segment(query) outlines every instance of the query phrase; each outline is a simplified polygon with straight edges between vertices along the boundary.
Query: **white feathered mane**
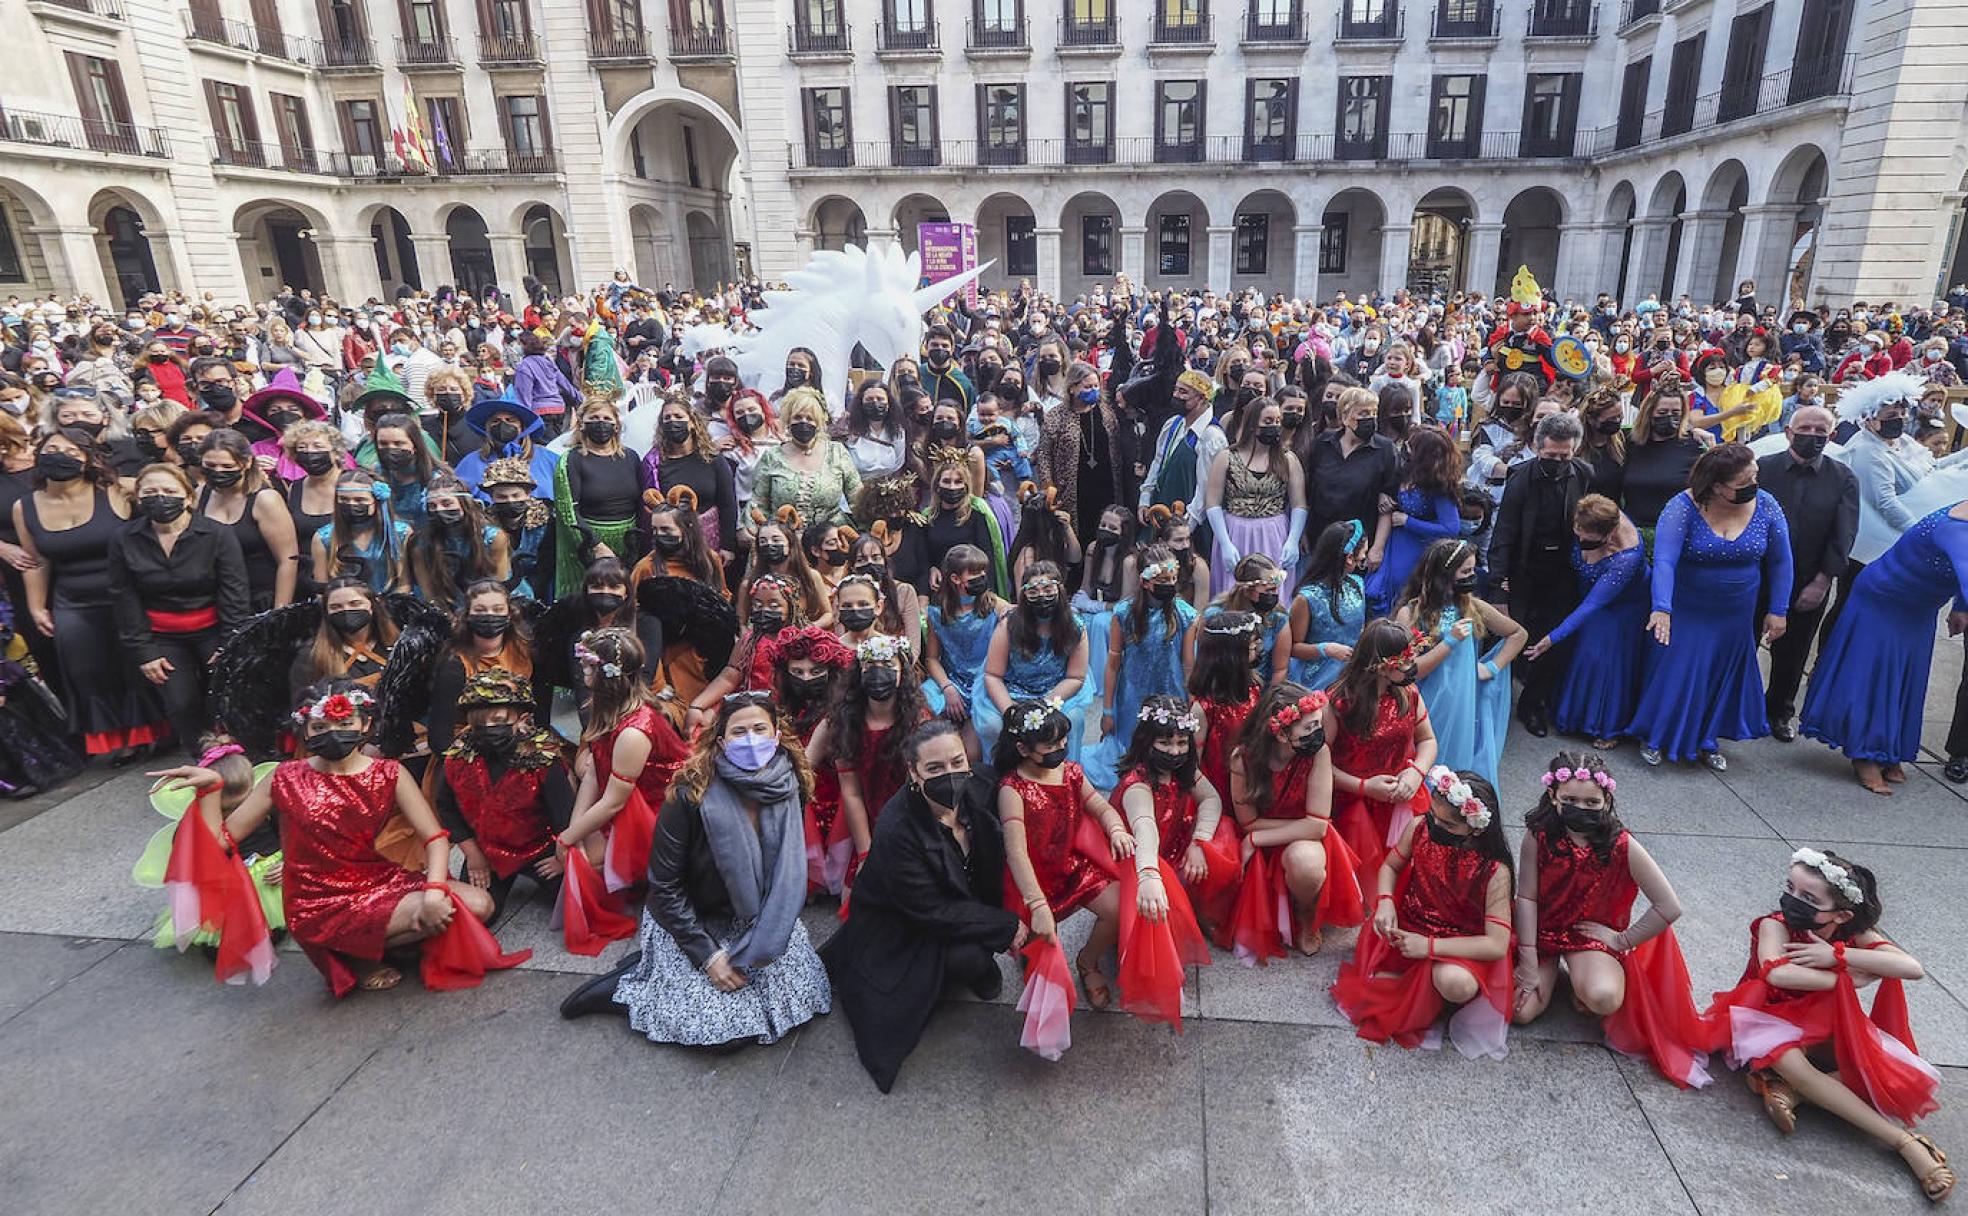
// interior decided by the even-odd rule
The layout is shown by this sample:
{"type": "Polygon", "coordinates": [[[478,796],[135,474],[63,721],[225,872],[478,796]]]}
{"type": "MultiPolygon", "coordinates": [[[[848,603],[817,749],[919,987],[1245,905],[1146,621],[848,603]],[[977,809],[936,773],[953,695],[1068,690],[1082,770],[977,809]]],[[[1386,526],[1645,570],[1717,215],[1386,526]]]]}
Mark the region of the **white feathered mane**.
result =
{"type": "Polygon", "coordinates": [[[1893,372],[1843,388],[1835,404],[1838,418],[1845,422],[1862,422],[1875,416],[1887,405],[1902,401],[1917,402],[1926,386],[1925,380],[1915,373],[1902,370],[1893,372]]]}

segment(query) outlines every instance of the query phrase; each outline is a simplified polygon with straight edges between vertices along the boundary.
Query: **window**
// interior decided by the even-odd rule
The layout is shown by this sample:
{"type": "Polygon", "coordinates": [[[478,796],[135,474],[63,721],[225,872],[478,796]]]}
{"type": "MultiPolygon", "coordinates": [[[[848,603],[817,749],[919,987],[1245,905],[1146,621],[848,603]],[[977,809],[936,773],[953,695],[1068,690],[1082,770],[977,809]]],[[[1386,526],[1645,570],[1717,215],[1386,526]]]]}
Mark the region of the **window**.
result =
{"type": "Polygon", "coordinates": [[[1090,216],[1082,217],[1081,249],[1082,274],[1086,276],[1112,276],[1115,272],[1113,218],[1109,216],[1090,216]]]}
{"type": "Polygon", "coordinates": [[[845,31],[841,0],[801,0],[796,9],[802,32],[820,37],[831,38],[839,36],[845,31]]]}
{"type": "Polygon", "coordinates": [[[344,43],[357,41],[365,37],[365,27],[361,10],[360,0],[326,0],[325,7],[327,17],[325,33],[330,39],[344,43]]]}
{"type": "Polygon", "coordinates": [[[1029,215],[1012,215],[1005,218],[1006,274],[1016,276],[1037,276],[1036,218],[1029,215]]]}
{"type": "Polygon", "coordinates": [[[1247,86],[1248,101],[1245,128],[1245,160],[1292,160],[1292,145],[1295,137],[1296,79],[1288,78],[1252,79],[1247,86]]]}
{"type": "Polygon", "coordinates": [[[300,97],[275,93],[270,95],[276,124],[276,130],[284,161],[291,168],[313,170],[314,148],[304,102],[300,97]]]}
{"type": "Polygon", "coordinates": [[[1155,11],[1156,15],[1155,38],[1157,42],[1199,42],[1203,40],[1206,26],[1205,0],[1158,0],[1155,11]]]}
{"type": "Polygon", "coordinates": [[[1295,27],[1297,0],[1252,0],[1249,10],[1251,27],[1258,29],[1271,29],[1295,27]]]}
{"type": "MultiPolygon", "coordinates": [[[[673,29],[700,35],[720,35],[723,30],[723,12],[720,0],[671,0],[670,10],[673,29]]],[[[926,5],[929,0],[917,0],[926,5]]]]}
{"type": "Polygon", "coordinates": [[[993,165],[1018,164],[1025,160],[1025,142],[1023,113],[1025,90],[1022,84],[978,85],[978,136],[980,163],[993,165]]]}
{"type": "Polygon", "coordinates": [[[1190,274],[1191,260],[1191,215],[1185,213],[1161,215],[1158,226],[1158,273],[1165,277],[1186,277],[1190,274]]]}
{"type": "Polygon", "coordinates": [[[206,85],[211,117],[221,159],[232,164],[256,164],[263,163],[257,144],[256,124],[252,111],[250,97],[237,85],[227,82],[208,81],[206,85]]]}
{"type": "Polygon", "coordinates": [[[1350,213],[1325,213],[1322,218],[1319,271],[1323,274],[1342,274],[1346,272],[1346,260],[1350,213]]]}
{"type": "Polygon", "coordinates": [[[1434,76],[1430,118],[1428,155],[1433,158],[1466,158],[1474,155],[1480,140],[1485,77],[1480,75],[1434,76]]]}
{"type": "Polygon", "coordinates": [[[424,98],[426,133],[433,162],[440,168],[455,169],[461,167],[465,136],[459,98],[450,96],[424,98]]]}
{"type": "Polygon", "coordinates": [[[806,139],[809,162],[818,167],[838,167],[853,164],[847,90],[843,87],[806,88],[803,99],[806,139]]]}
{"type": "Polygon", "coordinates": [[[1853,0],[1805,0],[1793,59],[1788,101],[1792,104],[1833,94],[1841,85],[1845,52],[1855,5],[1853,0]]]}
{"type": "Polygon", "coordinates": [[[1724,68],[1718,111],[1718,121],[1730,121],[1756,112],[1775,4],[1766,4],[1759,9],[1737,16],[1733,21],[1724,68]]]}
{"type": "Polygon", "coordinates": [[[600,32],[606,34],[611,41],[621,45],[638,45],[644,35],[640,9],[640,0],[595,0],[597,25],[600,32]]]}
{"type": "Polygon", "coordinates": [[[405,0],[405,30],[406,41],[426,44],[440,42],[445,34],[441,0],[405,0]]]}
{"type": "Polygon", "coordinates": [[[1115,41],[1115,16],[1111,0],[1068,0],[1062,41],[1067,45],[1106,45],[1115,41]]]}
{"type": "Polygon", "coordinates": [[[1234,273],[1240,275],[1262,275],[1267,273],[1270,215],[1260,213],[1244,213],[1237,215],[1235,223],[1235,254],[1234,273]]]}
{"type": "Polygon", "coordinates": [[[1393,36],[1399,8],[1390,0],[1344,0],[1341,16],[1341,35],[1359,38],[1383,38],[1393,36]]]}
{"type": "Polygon", "coordinates": [[[1436,23],[1438,33],[1464,36],[1489,34],[1492,26],[1493,0],[1438,0],[1436,23]]]}
{"type": "Polygon", "coordinates": [[[1068,89],[1068,160],[1072,163],[1104,163],[1112,158],[1112,108],[1113,85],[1109,82],[1091,82],[1070,85],[1068,89]]]}
{"type": "Polygon", "coordinates": [[[885,0],[887,21],[892,34],[927,35],[931,25],[930,0],[885,0]]]}
{"type": "Polygon", "coordinates": [[[640,126],[631,128],[629,135],[629,141],[632,164],[632,173],[637,178],[647,180],[649,176],[640,138],[640,126]]]}
{"type": "Polygon", "coordinates": [[[1335,155],[1343,159],[1370,159],[1384,156],[1386,149],[1387,106],[1386,99],[1389,81],[1388,77],[1343,77],[1340,81],[1335,155]]]}
{"type": "Polygon", "coordinates": [[[893,163],[898,166],[923,166],[937,164],[938,143],[935,87],[928,85],[891,86],[890,97],[893,163]]]}
{"type": "Polygon", "coordinates": [[[1705,42],[1705,34],[1698,34],[1676,44],[1670,64],[1661,132],[1664,137],[1685,133],[1693,128],[1697,84],[1705,42]]]}
{"type": "Polygon", "coordinates": [[[537,95],[516,95],[500,98],[500,112],[512,168],[518,172],[542,172],[551,169],[551,152],[544,99],[537,95]]]}
{"type": "Polygon", "coordinates": [[[1582,75],[1578,73],[1531,74],[1527,79],[1520,151],[1525,156],[1573,156],[1582,75]]]}
{"type": "Polygon", "coordinates": [[[12,217],[6,206],[0,204],[0,282],[26,282],[23,263],[12,227],[12,217]]]}
{"type": "Polygon", "coordinates": [[[113,61],[66,51],[66,59],[82,120],[85,138],[93,150],[139,153],[138,139],[131,125],[131,115],[118,64],[113,61]]]}
{"type": "Polygon", "coordinates": [[[529,35],[530,27],[525,0],[487,0],[486,15],[490,18],[486,32],[499,39],[523,39],[529,35]]]}
{"type": "Polygon", "coordinates": [[[367,100],[355,100],[341,103],[345,130],[345,141],[350,155],[377,159],[382,155],[381,125],[379,119],[379,108],[376,102],[367,100]]]}
{"type": "Polygon", "coordinates": [[[1627,148],[1635,146],[1640,142],[1643,131],[1645,102],[1651,63],[1651,57],[1644,57],[1627,65],[1624,69],[1615,143],[1616,148],[1627,148]]]}
{"type": "Polygon", "coordinates": [[[1186,162],[1201,160],[1202,144],[1204,89],[1203,81],[1158,81],[1156,117],[1156,160],[1162,162],[1186,162]]]}
{"type": "Polygon", "coordinates": [[[1022,18],[1022,0],[976,0],[975,19],[978,30],[983,34],[1012,35],[1018,32],[1022,18]]]}

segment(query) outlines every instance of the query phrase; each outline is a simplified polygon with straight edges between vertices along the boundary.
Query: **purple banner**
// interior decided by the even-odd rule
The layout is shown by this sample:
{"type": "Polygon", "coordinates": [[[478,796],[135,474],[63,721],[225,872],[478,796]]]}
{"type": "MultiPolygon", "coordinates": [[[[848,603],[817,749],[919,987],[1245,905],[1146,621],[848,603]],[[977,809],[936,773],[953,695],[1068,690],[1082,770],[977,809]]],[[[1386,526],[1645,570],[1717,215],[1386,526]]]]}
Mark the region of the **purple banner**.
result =
{"type": "MultiPolygon", "coordinates": [[[[939,223],[919,223],[918,228],[918,244],[921,262],[922,284],[926,286],[957,275],[978,265],[975,227],[969,224],[943,222],[939,223]]],[[[973,308],[978,307],[978,291],[974,281],[965,290],[966,305],[973,308]]]]}

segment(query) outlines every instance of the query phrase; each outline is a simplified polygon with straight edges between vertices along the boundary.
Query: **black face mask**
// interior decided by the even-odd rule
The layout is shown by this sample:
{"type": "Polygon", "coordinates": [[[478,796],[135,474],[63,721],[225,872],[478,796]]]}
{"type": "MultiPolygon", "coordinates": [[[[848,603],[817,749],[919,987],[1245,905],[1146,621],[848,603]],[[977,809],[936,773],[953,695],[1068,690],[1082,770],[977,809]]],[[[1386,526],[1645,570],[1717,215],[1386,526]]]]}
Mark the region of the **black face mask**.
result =
{"type": "Polygon", "coordinates": [[[801,419],[790,424],[788,428],[789,434],[796,443],[803,445],[812,443],[818,435],[818,425],[808,419],[801,419]]]}
{"type": "Polygon", "coordinates": [[[736,422],[739,429],[748,435],[755,433],[764,425],[764,418],[762,414],[748,414],[736,416],[736,422]]]}
{"type": "Polygon", "coordinates": [[[173,522],[185,513],[186,501],[183,497],[172,495],[152,495],[140,498],[139,507],[145,517],[155,523],[164,524],[173,522]]]}
{"type": "Polygon", "coordinates": [[[1065,762],[1068,750],[1063,743],[1051,749],[1028,757],[1028,761],[1037,767],[1044,769],[1055,769],[1065,762]]]}
{"type": "Polygon", "coordinates": [[[957,422],[945,420],[932,423],[931,434],[933,438],[946,441],[956,438],[959,429],[957,422]]]}
{"type": "Polygon", "coordinates": [[[940,502],[949,507],[957,506],[967,500],[970,496],[968,489],[964,487],[938,487],[938,498],[940,502]]]}
{"type": "Polygon", "coordinates": [[[467,628],[476,637],[482,639],[493,639],[501,636],[509,629],[510,617],[499,614],[469,614],[466,619],[467,628]]]}
{"type": "Polygon", "coordinates": [[[1050,620],[1058,608],[1058,596],[1029,597],[1024,602],[1034,618],[1041,621],[1050,620]]]}
{"type": "Polygon", "coordinates": [[[868,563],[854,566],[852,573],[864,576],[879,581],[885,577],[886,573],[885,567],[879,564],[868,563]]]}
{"type": "Polygon", "coordinates": [[[455,413],[463,408],[464,400],[463,395],[455,393],[439,393],[434,396],[434,403],[441,412],[450,413],[455,413]]]}
{"type": "Polygon", "coordinates": [[[1280,594],[1274,591],[1260,593],[1252,597],[1253,610],[1261,614],[1267,614],[1277,608],[1280,602],[1280,594]]]}
{"type": "Polygon", "coordinates": [[[837,615],[842,625],[848,629],[857,632],[870,628],[876,620],[877,612],[875,608],[842,608],[837,615]]]}
{"type": "Polygon", "coordinates": [[[1560,823],[1566,830],[1588,836],[1603,824],[1604,808],[1585,806],[1560,800],[1555,803],[1560,823]]]}
{"type": "Polygon", "coordinates": [[[1407,435],[1411,426],[1411,416],[1404,414],[1390,414],[1387,419],[1389,435],[1403,437],[1407,435]]]}
{"type": "Polygon", "coordinates": [[[1398,668],[1388,675],[1389,682],[1396,686],[1405,687],[1413,685],[1418,677],[1418,667],[1411,662],[1398,668]]]}
{"type": "Polygon", "coordinates": [[[50,482],[65,483],[81,477],[85,466],[81,459],[61,452],[44,451],[37,458],[36,466],[39,473],[50,482]]]}
{"type": "Polygon", "coordinates": [[[1263,425],[1257,428],[1256,436],[1260,444],[1269,447],[1278,445],[1282,438],[1282,426],[1263,425]]]}
{"type": "Polygon", "coordinates": [[[1564,474],[1570,463],[1569,459],[1552,457],[1538,457],[1539,470],[1546,478],[1555,480],[1564,474]]]}
{"type": "Polygon", "coordinates": [[[358,633],[368,627],[372,619],[372,613],[367,609],[345,609],[327,613],[327,619],[337,632],[345,636],[358,633]]]}
{"type": "Polygon", "coordinates": [[[464,511],[459,508],[428,511],[428,518],[435,528],[448,531],[457,528],[464,521],[464,511]]]}
{"type": "MultiPolygon", "coordinates": [[[[1226,376],[1229,383],[1236,383],[1240,382],[1248,370],[1247,365],[1240,363],[1233,363],[1227,369],[1226,376]]],[[[1239,389],[1240,394],[1247,391],[1254,392],[1254,390],[1239,389]]]]}
{"type": "Polygon", "coordinates": [[[309,476],[318,476],[327,472],[335,466],[335,454],[331,451],[308,450],[295,453],[294,460],[309,476]]]}
{"type": "Polygon", "coordinates": [[[588,592],[586,596],[586,601],[590,609],[598,615],[609,615],[620,609],[625,601],[625,597],[619,594],[606,592],[588,592]]]}
{"type": "Polygon", "coordinates": [[[360,747],[364,738],[364,731],[342,728],[307,737],[307,747],[311,753],[331,761],[343,759],[360,747]]]}
{"type": "Polygon", "coordinates": [[[1236,390],[1235,400],[1238,407],[1246,406],[1261,395],[1258,389],[1250,387],[1242,387],[1236,390]]]}
{"type": "Polygon", "coordinates": [[[492,512],[502,525],[511,526],[522,522],[527,514],[528,503],[522,500],[492,504],[492,512]]]}
{"type": "Polygon", "coordinates": [[[1729,497],[1730,501],[1738,505],[1746,505],[1756,501],[1759,489],[1758,485],[1753,484],[1730,492],[1729,497]]]}
{"type": "Polygon", "coordinates": [[[1306,416],[1303,412],[1292,411],[1282,413],[1282,424],[1284,428],[1295,430],[1303,424],[1306,416]]]}
{"type": "Polygon", "coordinates": [[[1023,381],[1001,379],[1000,379],[995,389],[1000,397],[1007,397],[1015,401],[1022,402],[1025,398],[1024,392],[1025,388],[1023,381]]]}
{"type": "Polygon", "coordinates": [[[164,446],[160,436],[147,432],[138,432],[135,436],[135,440],[140,452],[149,460],[159,460],[163,458],[164,446]]]}
{"type": "Polygon", "coordinates": [[[1454,580],[1452,585],[1454,592],[1458,595],[1469,595],[1474,594],[1477,588],[1477,579],[1474,575],[1466,578],[1458,578],[1454,580]]]}
{"type": "Polygon", "coordinates": [[[414,469],[416,462],[416,455],[413,449],[379,449],[378,457],[385,469],[391,472],[399,473],[414,469]]]}
{"type": "Polygon", "coordinates": [[[948,366],[952,358],[951,352],[941,348],[932,348],[927,353],[927,361],[931,366],[939,371],[948,366]]]}
{"type": "Polygon", "coordinates": [[[784,373],[784,384],[787,389],[804,386],[807,382],[807,374],[804,366],[787,366],[784,373]]]}
{"type": "Polygon", "coordinates": [[[1900,418],[1879,421],[1877,433],[1882,440],[1893,440],[1902,436],[1905,431],[1905,418],[1900,418]]]}
{"type": "Polygon", "coordinates": [[[949,772],[932,777],[920,783],[919,788],[925,799],[933,804],[954,810],[958,807],[962,793],[971,775],[967,772],[949,772]]]}
{"type": "Polygon", "coordinates": [[[337,505],[337,516],[340,521],[351,526],[360,526],[369,522],[374,516],[374,509],[367,505],[337,505]]]}
{"type": "Polygon", "coordinates": [[[238,396],[231,385],[220,383],[200,384],[198,392],[201,402],[209,408],[219,412],[228,412],[236,402],[238,396]]]}
{"type": "Polygon", "coordinates": [[[960,591],[973,597],[981,595],[987,590],[989,583],[988,577],[980,575],[972,577],[960,584],[960,591]]]}
{"type": "Polygon", "coordinates": [[[1360,443],[1367,443],[1377,434],[1378,428],[1377,418],[1366,418],[1355,423],[1352,429],[1355,437],[1360,443]]]}
{"type": "Polygon", "coordinates": [[[1825,913],[1808,901],[1788,891],[1782,891],[1779,898],[1779,909],[1786,926],[1795,932],[1809,932],[1819,930],[1819,919],[1825,913]]]}
{"type": "Polygon", "coordinates": [[[199,461],[200,455],[200,441],[184,441],[175,445],[175,450],[183,464],[195,471],[202,473],[199,461]]]}
{"type": "Polygon", "coordinates": [[[731,382],[720,380],[707,380],[705,390],[705,396],[708,401],[717,406],[721,406],[735,393],[735,387],[731,382]]]}
{"type": "Polygon", "coordinates": [[[899,684],[899,675],[892,669],[885,667],[874,667],[862,673],[862,689],[871,700],[880,701],[887,701],[896,694],[899,684]]]}
{"type": "Polygon", "coordinates": [[[1443,847],[1456,848],[1468,847],[1474,836],[1465,836],[1457,834],[1442,824],[1434,815],[1430,814],[1427,818],[1428,835],[1432,842],[1443,847]]]}
{"type": "Polygon", "coordinates": [[[206,481],[218,488],[228,488],[242,482],[244,471],[238,468],[218,470],[208,468],[203,470],[206,481]]]}
{"type": "Polygon", "coordinates": [[[830,569],[840,569],[846,565],[848,558],[847,552],[843,550],[823,550],[820,555],[820,563],[830,569]]]}
{"type": "Polygon", "coordinates": [[[673,534],[658,533],[651,536],[651,546],[658,553],[666,557],[673,556],[684,549],[685,539],[681,533],[673,534]]]}
{"type": "Polygon", "coordinates": [[[473,732],[473,740],[478,750],[494,755],[505,755],[511,751],[516,741],[517,728],[515,724],[501,723],[476,727],[473,732]]]}
{"type": "Polygon", "coordinates": [[[788,698],[806,704],[811,704],[824,698],[828,691],[831,678],[825,674],[805,677],[788,675],[786,686],[788,698]]]}
{"type": "Polygon", "coordinates": [[[1617,434],[1621,429],[1621,420],[1615,417],[1599,420],[1594,425],[1595,431],[1602,436],[1611,436],[1617,434]]]}
{"type": "Polygon", "coordinates": [[[1295,755],[1302,757],[1316,755],[1325,745],[1326,741],[1323,727],[1319,727],[1304,736],[1293,739],[1292,748],[1295,755]]]}
{"type": "Polygon", "coordinates": [[[1814,460],[1822,454],[1827,444],[1827,436],[1798,434],[1791,437],[1790,450],[1799,460],[1806,461],[1814,460]]]}
{"type": "Polygon", "coordinates": [[[94,439],[100,440],[107,424],[99,421],[77,421],[67,425],[67,429],[72,429],[81,431],[94,439]]]}
{"type": "Polygon", "coordinates": [[[1151,748],[1147,755],[1148,766],[1155,771],[1164,774],[1173,774],[1182,770],[1189,762],[1193,752],[1173,753],[1157,748],[1151,748]]]}
{"type": "Polygon", "coordinates": [[[592,419],[582,423],[582,435],[589,442],[599,445],[609,443],[615,439],[619,431],[618,426],[612,421],[592,419]]]}
{"type": "Polygon", "coordinates": [[[1054,358],[1041,358],[1036,365],[1042,376],[1048,378],[1058,375],[1061,370],[1061,364],[1059,360],[1054,358]]]}
{"type": "Polygon", "coordinates": [[[487,429],[488,437],[498,444],[503,445],[515,442],[520,437],[520,427],[514,423],[509,421],[493,422],[487,429]]]}
{"type": "Polygon", "coordinates": [[[1498,404],[1493,411],[1495,417],[1498,421],[1508,424],[1513,423],[1523,415],[1523,406],[1511,404],[1498,404]]]}
{"type": "Polygon", "coordinates": [[[789,551],[786,545],[780,544],[765,543],[758,546],[758,554],[761,561],[770,564],[775,564],[786,559],[789,551]]]}
{"type": "Polygon", "coordinates": [[[690,425],[684,420],[668,420],[661,423],[659,428],[661,436],[665,442],[674,445],[680,444],[690,437],[690,425]]]}
{"type": "Polygon", "coordinates": [[[1674,437],[1678,434],[1681,424],[1680,416],[1669,417],[1657,416],[1650,423],[1650,432],[1653,437],[1659,439],[1665,439],[1674,437]]]}
{"type": "Polygon", "coordinates": [[[1595,551],[1602,548],[1608,543],[1606,538],[1578,538],[1577,543],[1581,551],[1588,552],[1595,551]]]}
{"type": "Polygon", "coordinates": [[[1123,535],[1119,530],[1104,528],[1100,528],[1097,534],[1099,541],[1109,544],[1119,543],[1123,535]]]}
{"type": "Polygon", "coordinates": [[[1164,584],[1151,584],[1148,589],[1151,596],[1157,603],[1166,604],[1174,600],[1179,592],[1179,586],[1173,582],[1164,584]]]}
{"type": "Polygon", "coordinates": [[[784,627],[786,619],[782,610],[775,608],[771,609],[755,609],[750,616],[750,623],[755,630],[764,634],[776,634],[784,627]]]}

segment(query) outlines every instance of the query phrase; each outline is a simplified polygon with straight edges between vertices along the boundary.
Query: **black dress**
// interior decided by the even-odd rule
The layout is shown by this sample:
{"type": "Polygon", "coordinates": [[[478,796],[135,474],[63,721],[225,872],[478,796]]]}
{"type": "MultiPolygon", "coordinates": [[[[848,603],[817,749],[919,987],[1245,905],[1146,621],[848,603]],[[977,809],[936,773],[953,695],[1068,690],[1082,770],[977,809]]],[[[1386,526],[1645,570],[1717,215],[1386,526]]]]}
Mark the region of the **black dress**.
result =
{"type": "MultiPolygon", "coordinates": [[[[229,524],[214,520],[219,526],[229,528],[237,539],[246,567],[252,611],[257,613],[272,609],[274,600],[277,563],[255,519],[254,508],[261,494],[273,492],[264,488],[244,502],[240,518],[229,524]]],[[[212,488],[206,486],[200,490],[197,508],[199,515],[205,516],[212,488]]]]}
{"type": "Polygon", "coordinates": [[[1688,487],[1688,474],[1704,448],[1693,436],[1678,439],[1628,445],[1621,487],[1621,505],[1637,527],[1649,530],[1654,528],[1667,502],[1688,487]]]}
{"type": "Polygon", "coordinates": [[[295,592],[296,601],[311,598],[319,594],[322,584],[315,579],[312,564],[312,540],[319,530],[333,522],[333,511],[317,514],[305,511],[302,506],[306,481],[296,481],[289,486],[285,495],[287,509],[294,522],[300,568],[297,577],[295,592]]]}
{"type": "MultiPolygon", "coordinates": [[[[0,585],[14,610],[15,630],[23,639],[49,687],[57,687],[57,657],[53,639],[41,634],[27,619],[27,604],[24,576],[11,564],[0,560],[0,585]]],[[[20,538],[13,521],[13,506],[31,492],[34,469],[30,468],[16,471],[0,471],[0,540],[19,546],[20,538]]]]}

